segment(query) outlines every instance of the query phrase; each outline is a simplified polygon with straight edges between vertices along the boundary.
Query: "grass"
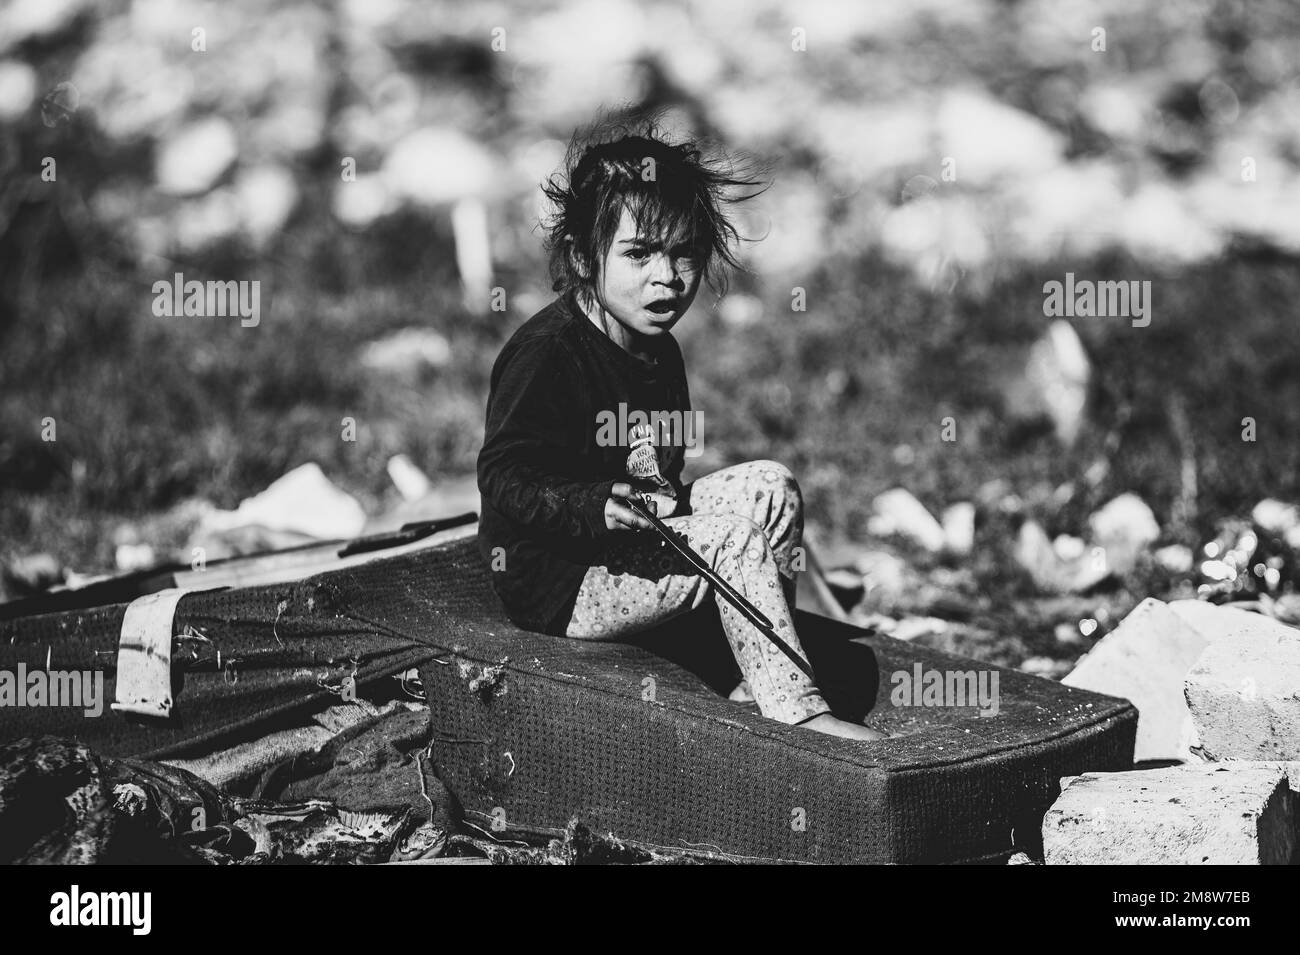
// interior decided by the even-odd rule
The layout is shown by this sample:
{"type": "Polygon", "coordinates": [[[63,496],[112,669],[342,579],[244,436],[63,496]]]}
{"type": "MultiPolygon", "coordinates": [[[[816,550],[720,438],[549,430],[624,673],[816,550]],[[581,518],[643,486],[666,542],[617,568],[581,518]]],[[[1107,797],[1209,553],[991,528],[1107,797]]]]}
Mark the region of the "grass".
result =
{"type": "MultiPolygon", "coordinates": [[[[813,293],[806,313],[789,313],[789,299],[764,292],[756,276],[738,276],[732,289],[765,300],[765,319],[744,328],[730,327],[701,300],[679,328],[696,406],[705,413],[708,467],[761,456],[782,459],[800,475],[811,520],[862,540],[874,494],[904,485],[936,512],[1000,479],[1053,532],[1080,532],[1088,513],[1119,491],[1134,490],[1151,504],[1171,539],[1194,545],[1223,517],[1243,514],[1264,495],[1300,500],[1300,330],[1287,316],[1300,293],[1300,269],[1293,261],[1244,254],[1166,275],[1118,257],[1005,275],[985,294],[932,294],[876,258],[831,259],[804,283],[813,293]],[[1075,320],[1096,367],[1091,420],[1074,449],[1062,450],[1048,430],[1013,423],[997,385],[1006,361],[1043,330],[1041,283],[1066,272],[1154,281],[1155,311],[1148,329],[1112,319],[1075,320]],[[1181,458],[1191,453],[1198,469],[1198,510],[1180,513],[1181,458]],[[1073,480],[1077,491],[1063,504],[1046,505],[1053,488],[1073,480]],[[1079,478],[1099,458],[1110,468],[1094,487],[1079,478]],[[957,420],[958,441],[939,440],[944,416],[957,420]],[[1240,440],[1245,416],[1257,419],[1258,441],[1240,440]],[[1174,424],[1180,416],[1189,423],[1181,440],[1174,424]]],[[[197,496],[229,508],[299,463],[314,461],[373,512],[395,497],[384,469],[390,455],[404,451],[434,477],[473,472],[492,359],[525,314],[471,315],[460,306],[446,227],[415,215],[398,216],[367,236],[339,232],[322,217],[303,216],[265,257],[231,245],[197,262],[146,267],[123,259],[111,237],[74,238],[57,205],[26,210],[0,244],[15,265],[0,302],[0,560],[44,550],[85,573],[112,569],[114,532],[197,496]],[[194,276],[254,276],[264,280],[264,318],[258,328],[241,328],[237,319],[159,319],[150,314],[151,282],[179,268],[194,276]],[[434,328],[451,341],[453,363],[414,382],[366,376],[357,360],[364,343],[411,324],[434,328]],[[342,418],[357,420],[357,441],[341,441],[342,418]],[[57,442],[41,441],[41,421],[56,421],[57,442]]],[[[1006,558],[1011,528],[985,527],[982,574],[1022,592],[1025,582],[1006,558]]],[[[539,258],[497,278],[508,290],[543,287],[539,258]]],[[[154,522],[160,548],[180,546],[183,532],[154,522]]]]}

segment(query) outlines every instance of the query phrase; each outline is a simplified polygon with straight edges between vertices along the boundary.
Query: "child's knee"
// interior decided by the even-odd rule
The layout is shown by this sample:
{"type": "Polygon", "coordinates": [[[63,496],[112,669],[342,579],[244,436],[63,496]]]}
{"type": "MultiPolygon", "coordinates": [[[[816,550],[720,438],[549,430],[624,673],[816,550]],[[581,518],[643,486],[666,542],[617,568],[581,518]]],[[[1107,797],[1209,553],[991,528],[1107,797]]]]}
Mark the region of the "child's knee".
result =
{"type": "Polygon", "coordinates": [[[705,516],[691,526],[689,536],[692,543],[698,542],[703,545],[704,553],[715,561],[740,552],[751,550],[756,546],[769,546],[763,529],[751,519],[739,514],[725,513],[705,516]]]}
{"type": "Polygon", "coordinates": [[[726,520],[725,541],[719,556],[734,556],[742,558],[746,563],[756,565],[772,558],[771,545],[762,526],[750,519],[739,515],[733,515],[726,520]]]}
{"type": "Polygon", "coordinates": [[[768,460],[750,462],[756,473],[759,491],[767,495],[775,508],[802,513],[803,503],[801,488],[791,469],[779,461],[768,460]]]}

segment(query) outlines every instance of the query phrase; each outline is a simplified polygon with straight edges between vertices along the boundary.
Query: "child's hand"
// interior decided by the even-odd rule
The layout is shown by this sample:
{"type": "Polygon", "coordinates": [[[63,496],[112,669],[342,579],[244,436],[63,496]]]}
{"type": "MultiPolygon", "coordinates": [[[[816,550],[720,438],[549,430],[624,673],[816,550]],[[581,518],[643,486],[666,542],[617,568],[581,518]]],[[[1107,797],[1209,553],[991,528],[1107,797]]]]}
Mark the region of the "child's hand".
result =
{"type": "Polygon", "coordinates": [[[625,501],[652,488],[652,484],[648,486],[643,482],[639,482],[635,485],[623,482],[612,485],[610,498],[605,502],[604,515],[607,528],[612,531],[654,530],[654,526],[645,518],[635,512],[625,501]]]}

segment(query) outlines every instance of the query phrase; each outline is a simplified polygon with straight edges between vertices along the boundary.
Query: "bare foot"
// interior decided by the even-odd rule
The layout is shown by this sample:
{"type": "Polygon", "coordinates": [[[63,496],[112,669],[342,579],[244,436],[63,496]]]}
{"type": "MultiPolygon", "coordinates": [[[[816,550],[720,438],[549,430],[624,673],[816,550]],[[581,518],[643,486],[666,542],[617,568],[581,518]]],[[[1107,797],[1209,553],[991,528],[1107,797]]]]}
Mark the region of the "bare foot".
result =
{"type": "Polygon", "coordinates": [[[747,681],[742,680],[730,694],[729,699],[734,702],[747,703],[756,701],[747,681]]]}
{"type": "Polygon", "coordinates": [[[862,725],[839,719],[828,713],[818,716],[798,726],[835,736],[866,741],[875,741],[885,739],[885,735],[862,725]]]}

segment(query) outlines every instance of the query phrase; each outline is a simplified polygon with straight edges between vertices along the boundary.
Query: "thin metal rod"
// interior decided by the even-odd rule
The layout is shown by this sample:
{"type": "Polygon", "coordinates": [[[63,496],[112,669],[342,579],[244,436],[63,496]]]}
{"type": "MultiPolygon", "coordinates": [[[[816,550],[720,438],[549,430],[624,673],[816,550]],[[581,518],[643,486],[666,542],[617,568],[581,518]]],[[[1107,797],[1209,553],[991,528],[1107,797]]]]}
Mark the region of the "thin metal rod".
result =
{"type": "Polygon", "coordinates": [[[816,679],[811,666],[783,640],[776,633],[771,621],[748,600],[712,569],[710,565],[682,540],[637,497],[633,496],[627,500],[636,512],[650,521],[658,533],[703,576],[712,583],[720,594],[739,611],[768,639],[775,645],[810,679],[816,679]]]}

